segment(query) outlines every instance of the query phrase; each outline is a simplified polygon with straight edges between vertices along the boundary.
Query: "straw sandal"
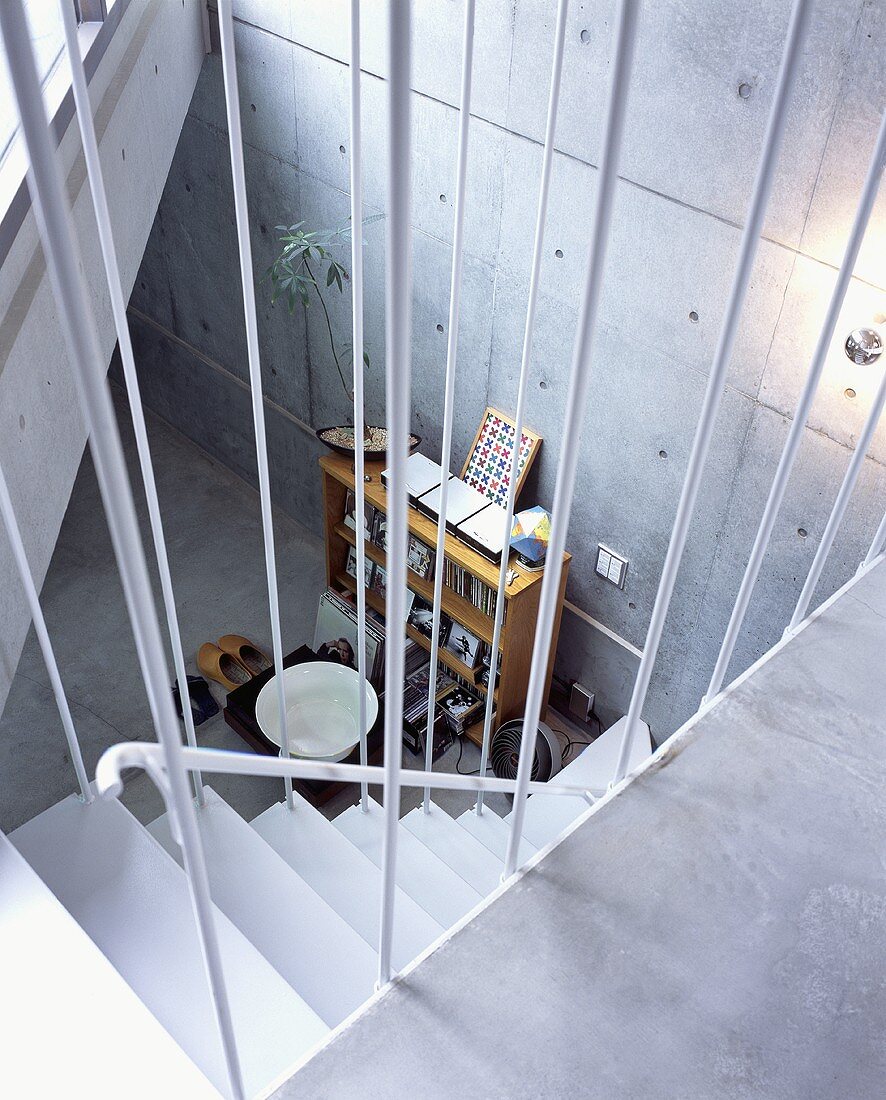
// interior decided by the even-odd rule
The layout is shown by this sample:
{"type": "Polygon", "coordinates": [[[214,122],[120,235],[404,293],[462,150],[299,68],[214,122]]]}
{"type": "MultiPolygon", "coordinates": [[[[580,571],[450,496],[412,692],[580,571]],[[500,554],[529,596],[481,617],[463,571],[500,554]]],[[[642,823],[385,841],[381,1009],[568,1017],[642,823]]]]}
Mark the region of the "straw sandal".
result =
{"type": "Polygon", "coordinates": [[[252,677],[251,671],[233,655],[224,651],[218,646],[212,643],[204,643],[200,648],[197,655],[197,664],[200,671],[206,678],[211,679],[221,684],[229,692],[249,682],[252,677]]]}
{"type": "Polygon", "coordinates": [[[247,669],[251,676],[257,676],[271,668],[272,662],[265,654],[246,637],[233,634],[229,634],[218,639],[218,645],[221,650],[234,658],[247,669]]]}

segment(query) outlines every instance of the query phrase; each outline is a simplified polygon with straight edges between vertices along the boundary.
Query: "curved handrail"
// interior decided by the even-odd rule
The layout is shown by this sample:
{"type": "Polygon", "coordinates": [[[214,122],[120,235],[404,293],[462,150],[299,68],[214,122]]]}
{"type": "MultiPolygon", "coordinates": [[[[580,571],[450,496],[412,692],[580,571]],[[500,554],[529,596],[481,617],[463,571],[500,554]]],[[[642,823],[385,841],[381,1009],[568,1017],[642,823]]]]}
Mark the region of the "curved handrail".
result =
{"type": "MultiPolygon", "coordinates": [[[[183,748],[180,761],[186,770],[268,777],[286,777],[341,782],[382,784],[384,773],[383,767],[268,756],[207,748],[183,748]]],[[[112,746],[102,754],[96,769],[96,786],[99,794],[106,798],[119,797],[123,790],[122,771],[128,768],[140,768],[146,771],[159,787],[164,783],[165,771],[161,745],[151,742],[122,742],[112,746]]],[[[517,785],[516,780],[437,772],[403,771],[402,782],[404,786],[503,793],[515,793],[517,785]]],[[[535,781],[529,784],[529,793],[580,796],[593,804],[606,793],[605,788],[596,789],[573,783],[547,783],[535,781]]]]}

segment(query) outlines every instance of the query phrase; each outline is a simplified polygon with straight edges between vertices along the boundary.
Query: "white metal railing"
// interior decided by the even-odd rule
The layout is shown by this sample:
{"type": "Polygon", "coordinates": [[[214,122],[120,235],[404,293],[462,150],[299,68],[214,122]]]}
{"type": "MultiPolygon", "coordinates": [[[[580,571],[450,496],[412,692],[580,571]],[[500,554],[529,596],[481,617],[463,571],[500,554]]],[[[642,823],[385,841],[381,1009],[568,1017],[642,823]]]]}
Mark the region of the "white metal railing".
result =
{"type": "MultiPolygon", "coordinates": [[[[459,122],[457,154],[455,205],[444,393],[444,404],[441,461],[442,478],[440,489],[439,519],[435,549],[435,563],[429,666],[432,671],[429,677],[425,745],[425,769],[430,772],[433,768],[434,733],[436,714],[436,670],[438,666],[439,638],[448,508],[458,335],[459,331],[469,139],[473,68],[475,0],[465,0],[459,122]]],[[[423,813],[430,812],[430,787],[426,787],[423,796],[423,813]]],[[[491,678],[487,700],[494,697],[494,682],[491,678]]]]}
{"type": "Polygon", "coordinates": [[[733,280],[697,427],[670,541],[631,698],[614,778],[616,783],[623,779],[647,694],[680,564],[682,559],[721,400],[741,314],[748,288],[777,164],[777,159],[787,121],[788,111],[812,10],[811,0],[794,0],[781,64],[733,280]]]}
{"type": "MultiPolygon", "coordinates": [[[[155,486],[82,63],[65,18],[76,101],[129,394],[190,747],[183,746],[171,700],[161,636],[92,313],[78,267],[78,252],[55,150],[49,136],[21,0],[2,0],[0,25],[30,160],[29,185],[71,365],[80,397],[159,743],[118,744],[104,753],[95,777],[100,794],[117,796],[123,767],[144,767],[163,793],[183,854],[227,1067],[231,1097],[244,1095],[196,815],[200,812],[189,796],[188,773],[202,797],[201,771],[282,777],[291,809],[293,778],[359,783],[363,811],[369,810],[368,784],[380,783],[385,794],[378,983],[390,982],[400,787],[423,787],[426,812],[433,788],[476,792],[478,814],[486,792],[512,793],[515,805],[502,877],[514,874],[527,797],[532,794],[583,795],[590,803],[608,793],[562,782],[552,786],[530,781],[593,359],[593,341],[604,273],[638,23],[639,0],[620,0],[587,268],[580,301],[557,475],[548,563],[543,579],[516,781],[486,776],[508,557],[504,553],[499,575],[480,772],[478,776],[433,772],[433,689],[429,698],[425,771],[402,771],[400,766],[407,536],[407,459],[411,368],[411,0],[390,0],[386,20],[388,50],[387,113],[389,129],[386,246],[386,395],[389,450],[384,765],[368,766],[362,689],[360,765],[290,759],[281,680],[278,676],[283,746],[280,758],[196,748],[186,704],[187,683],[155,486]]],[[[795,0],[742,242],[633,694],[613,785],[625,779],[632,738],[640,720],[703,473],[763,221],[812,6],[811,0],[795,0]]],[[[247,341],[275,668],[282,670],[282,647],[258,338],[249,232],[231,0],[220,0],[218,10],[247,341]]],[[[831,300],[708,691],[707,706],[720,691],[766,550],[883,172],[886,126],[884,118],[831,300]]],[[[357,578],[365,561],[363,463],[359,436],[364,420],[360,2],[350,0],[351,219],[357,578]]],[[[519,385],[504,544],[512,519],[562,73],[568,0],[559,0],[519,385]]],[[[462,262],[473,58],[474,0],[465,0],[455,216],[444,402],[443,467],[449,472],[462,262]]],[[[5,481],[0,471],[0,507],[43,649],[84,800],[91,796],[70,713],[5,481]]],[[[804,618],[886,400],[883,377],[788,630],[804,618]]],[[[436,660],[442,584],[446,495],[444,483],[435,577],[432,657],[436,660]]],[[[358,669],[365,680],[365,595],[358,583],[358,669]]],[[[886,538],[885,515],[861,568],[879,562],[886,538]]]]}

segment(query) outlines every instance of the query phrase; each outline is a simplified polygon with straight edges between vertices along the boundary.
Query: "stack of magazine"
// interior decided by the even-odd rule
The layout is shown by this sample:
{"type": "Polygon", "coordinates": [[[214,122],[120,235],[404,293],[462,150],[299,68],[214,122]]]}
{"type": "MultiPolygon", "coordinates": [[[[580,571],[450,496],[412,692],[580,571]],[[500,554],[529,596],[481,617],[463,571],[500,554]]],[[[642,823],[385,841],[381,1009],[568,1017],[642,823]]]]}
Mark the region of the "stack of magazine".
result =
{"type": "MultiPolygon", "coordinates": [[[[328,588],[320,597],[313,646],[319,657],[334,659],[347,666],[356,669],[357,637],[357,607],[342,595],[328,588]]],[[[383,687],[385,638],[383,621],[379,621],[374,615],[367,613],[366,626],[366,673],[369,680],[379,692],[383,687]]]]}

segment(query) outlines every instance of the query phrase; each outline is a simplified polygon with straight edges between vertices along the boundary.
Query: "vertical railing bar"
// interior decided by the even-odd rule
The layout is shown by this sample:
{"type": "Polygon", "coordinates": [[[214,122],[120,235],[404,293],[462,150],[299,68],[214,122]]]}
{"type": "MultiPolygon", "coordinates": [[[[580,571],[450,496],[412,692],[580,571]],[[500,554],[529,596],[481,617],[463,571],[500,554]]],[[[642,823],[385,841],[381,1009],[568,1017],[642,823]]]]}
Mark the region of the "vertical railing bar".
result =
{"type": "MultiPolygon", "coordinates": [[[[105,270],[133,425],[140,468],[144,487],[164,606],[187,741],[194,748],[197,743],[187,681],[187,674],[157,489],[133,351],[104,180],[79,42],[75,13],[70,0],[58,0],[72,72],[72,87],[105,270]]],[[[196,800],[201,807],[206,801],[201,776],[196,772],[192,777],[196,800]]]]}
{"type": "Polygon", "coordinates": [[[170,795],[180,829],[185,867],[232,1096],[242,1100],[244,1095],[200,835],[182,759],[183,745],[167,679],[166,660],[147,567],[95,323],[80,266],[80,254],[43,103],[22,0],[4,0],[0,5],[0,24],[10,77],[29,158],[29,188],[62,330],[87,429],[97,477],[124,592],[150,708],[167,767],[170,795]]]}
{"type": "Polygon", "coordinates": [[[410,409],[411,356],[411,89],[411,0],[390,0],[387,16],[388,65],[389,69],[387,92],[388,120],[385,329],[386,335],[386,396],[388,444],[387,607],[385,638],[384,819],[378,983],[381,987],[390,980],[400,799],[405,632],[404,625],[407,537],[407,507],[406,466],[410,409]]]}
{"type": "Polygon", "coordinates": [[[62,723],[72,762],[83,800],[90,803],[94,798],[84,765],[81,749],[42,609],[3,470],[0,467],[0,510],[14,558],[25,593],[33,623],[62,723]]]}
{"type": "Polygon", "coordinates": [[[630,703],[613,781],[618,782],[624,777],[649,685],[688,533],[725,385],[726,376],[753,267],[777,164],[777,157],[786,125],[789,103],[801,59],[801,50],[811,16],[811,2],[795,0],[792,11],[764,141],[725,315],[707,385],[656,598],[630,703]]]}
{"type": "MultiPolygon", "coordinates": [[[[555,137],[559,103],[569,0],[559,0],[557,16],[543,156],[524,333],[523,347],[518,385],[514,431],[514,445],[511,459],[502,544],[503,548],[498,581],[490,659],[490,675],[484,715],[484,723],[479,770],[480,777],[486,776],[491,735],[497,665],[504,617],[506,589],[510,555],[510,537],[513,523],[526,398],[533,343],[533,333],[544,244],[545,226],[553,162],[555,137]]],[[[484,792],[478,794],[475,810],[478,816],[483,813],[484,792]]]]}
{"type": "MultiPolygon", "coordinates": [[[[462,68],[458,138],[454,222],[444,395],[443,435],[441,459],[442,474],[439,518],[436,542],[426,735],[425,740],[425,770],[433,771],[434,727],[436,708],[436,680],[444,566],[446,525],[454,409],[454,399],[464,246],[464,229],[473,68],[475,0],[465,0],[462,51],[462,68]]],[[[426,786],[423,795],[423,813],[430,812],[431,790],[426,786]]]]}
{"type": "MultiPolygon", "coordinates": [[[[363,302],[362,165],[360,0],[350,0],[350,118],[351,258],[353,394],[355,473],[355,527],[357,571],[357,614],[358,618],[357,655],[359,701],[360,763],[365,766],[368,761],[366,687],[366,619],[365,570],[365,493],[364,440],[365,430],[363,337],[364,331],[363,302]]],[[[369,790],[367,781],[361,784],[360,807],[365,814],[369,809],[369,790]]]]}
{"type": "MultiPolygon", "coordinates": [[[[231,0],[219,0],[218,9],[224,87],[228,125],[239,257],[244,307],[251,399],[254,427],[267,585],[271,626],[276,689],[281,731],[281,755],[289,757],[289,743],[284,686],[284,675],[277,572],[261,370],[245,171],[231,0]]],[[[295,807],[291,778],[285,777],[286,806],[291,810],[295,807]]]]}
{"type": "Polygon", "coordinates": [[[590,383],[592,348],[613,210],[619,159],[625,125],[628,93],[637,29],[639,0],[622,0],[619,10],[594,211],[592,221],[588,264],[572,357],[559,464],[553,504],[551,531],[536,626],[521,741],[517,780],[503,878],[511,877],[516,868],[533,760],[562,571],[566,535],[568,530],[585,409],[590,383]]]}
{"type": "Polygon", "coordinates": [[[886,514],[885,512],[869,549],[861,567],[866,567],[870,565],[879,554],[883,551],[886,544],[886,514]]]}
{"type": "Polygon", "coordinates": [[[886,371],[884,371],[874,400],[861,432],[837,496],[796,606],[785,633],[792,633],[805,618],[811,601],[847,509],[854,489],[863,467],[866,456],[886,402],[886,371]]]}
{"type": "Polygon", "coordinates": [[[788,437],[777,468],[756,537],[706,695],[702,702],[707,702],[719,692],[727,671],[763,561],[803,436],[853,271],[878,192],[886,155],[886,112],[884,112],[877,140],[841,265],[812,359],[811,366],[795,411],[788,437]]]}

